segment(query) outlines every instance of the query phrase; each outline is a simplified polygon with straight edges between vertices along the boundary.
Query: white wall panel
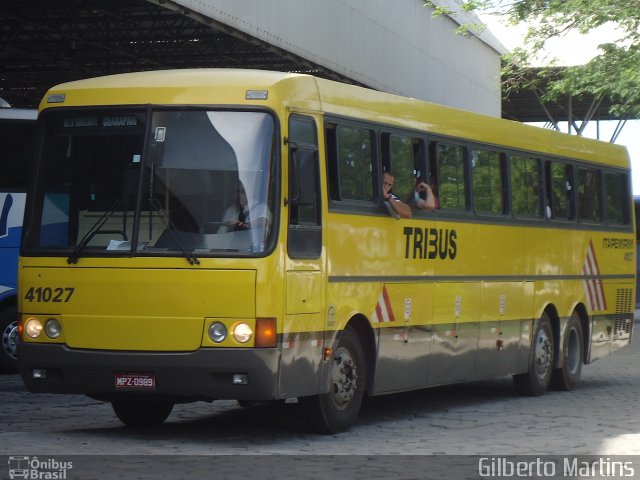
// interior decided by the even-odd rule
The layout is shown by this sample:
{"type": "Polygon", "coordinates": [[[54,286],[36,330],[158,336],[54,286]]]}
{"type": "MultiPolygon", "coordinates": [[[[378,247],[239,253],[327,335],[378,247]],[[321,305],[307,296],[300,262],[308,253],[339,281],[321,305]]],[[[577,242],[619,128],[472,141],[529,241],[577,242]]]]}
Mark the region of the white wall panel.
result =
{"type": "Polygon", "coordinates": [[[173,0],[179,4],[353,79],[377,89],[500,117],[500,91],[499,78],[501,46],[487,33],[482,34],[483,40],[475,36],[464,37],[455,33],[456,23],[448,17],[431,18],[431,10],[424,7],[422,0],[173,0]]]}

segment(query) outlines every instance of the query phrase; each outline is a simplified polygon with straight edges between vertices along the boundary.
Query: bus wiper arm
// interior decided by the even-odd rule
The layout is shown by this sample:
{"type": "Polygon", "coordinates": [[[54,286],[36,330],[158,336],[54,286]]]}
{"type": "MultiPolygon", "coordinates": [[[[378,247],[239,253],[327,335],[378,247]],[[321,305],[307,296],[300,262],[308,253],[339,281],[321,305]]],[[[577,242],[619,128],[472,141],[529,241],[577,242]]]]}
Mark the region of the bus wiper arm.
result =
{"type": "Polygon", "coordinates": [[[93,225],[82,238],[80,242],[76,246],[70,255],[67,259],[67,264],[76,264],[81,253],[86,247],[95,234],[99,232],[104,225],[114,213],[120,204],[121,200],[116,198],[109,210],[105,211],[104,213],[93,225]]]}
{"type": "Polygon", "coordinates": [[[178,246],[183,254],[183,255],[191,265],[199,265],[200,263],[199,259],[193,254],[193,251],[189,251],[180,240],[176,232],[176,228],[171,219],[166,212],[155,198],[150,198],[149,201],[153,210],[160,214],[161,219],[172,238],[178,246]]]}

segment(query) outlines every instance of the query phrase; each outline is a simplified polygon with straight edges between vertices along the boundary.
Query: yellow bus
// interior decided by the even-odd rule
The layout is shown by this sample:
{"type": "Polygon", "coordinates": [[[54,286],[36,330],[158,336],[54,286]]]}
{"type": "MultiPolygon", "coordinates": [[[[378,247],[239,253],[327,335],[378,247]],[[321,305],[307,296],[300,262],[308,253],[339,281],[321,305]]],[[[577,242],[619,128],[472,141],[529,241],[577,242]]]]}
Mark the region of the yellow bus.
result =
{"type": "Polygon", "coordinates": [[[20,322],[19,369],[29,392],[79,393],[111,403],[117,417],[127,425],[162,424],[176,403],[230,399],[246,402],[298,399],[315,431],[341,433],[356,423],[363,397],[512,374],[517,392],[539,396],[549,388],[574,389],[585,365],[631,342],[635,293],[635,240],[629,159],[625,148],[304,75],[262,71],[202,69],[122,74],[67,83],[51,88],[40,104],[38,157],[26,212],[19,270],[20,322]],[[383,173],[393,173],[395,197],[412,208],[410,219],[391,216],[384,203],[383,173]],[[415,209],[416,182],[430,183],[438,202],[435,211],[415,209]]]}

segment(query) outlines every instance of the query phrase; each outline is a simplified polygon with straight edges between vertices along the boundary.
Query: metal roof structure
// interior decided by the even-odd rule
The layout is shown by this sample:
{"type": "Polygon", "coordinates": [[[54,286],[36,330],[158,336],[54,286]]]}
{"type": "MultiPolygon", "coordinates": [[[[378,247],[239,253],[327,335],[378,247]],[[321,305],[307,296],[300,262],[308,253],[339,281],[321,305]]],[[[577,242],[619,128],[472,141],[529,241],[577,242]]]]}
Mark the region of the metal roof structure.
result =
{"type": "MultiPolygon", "coordinates": [[[[540,68],[532,68],[524,70],[523,74],[530,79],[535,79],[535,87],[525,88],[502,96],[502,117],[521,122],[532,122],[543,123],[549,128],[561,130],[559,124],[567,122],[568,133],[581,134],[590,122],[598,122],[597,135],[600,139],[599,121],[613,120],[618,122],[610,139],[601,138],[614,143],[628,120],[634,120],[634,116],[623,116],[611,114],[610,109],[612,105],[611,99],[607,97],[565,95],[554,101],[544,100],[544,93],[548,85],[548,77],[539,74],[540,68]]],[[[547,73],[554,75],[561,73],[562,67],[555,67],[552,71],[547,73]]]]}
{"type": "Polygon", "coordinates": [[[492,115],[500,115],[500,94],[498,74],[501,46],[489,32],[466,38],[455,33],[456,21],[449,17],[433,18],[422,0],[399,0],[392,5],[363,0],[174,0],[0,0],[0,96],[15,107],[35,107],[48,87],[71,80],[132,71],[198,67],[245,68],[299,72],[455,106],[492,115]]]}
{"type": "MultiPolygon", "coordinates": [[[[612,120],[620,118],[610,114],[609,110],[612,104],[611,100],[606,97],[597,98],[585,96],[565,96],[554,102],[548,102],[543,100],[544,91],[546,90],[549,76],[545,77],[540,75],[541,68],[530,68],[524,70],[523,75],[530,80],[535,79],[536,87],[522,89],[514,93],[511,93],[503,99],[503,116],[517,121],[540,122],[553,122],[561,120],[566,121],[568,117],[580,119],[588,119],[612,120]]],[[[556,67],[546,74],[556,76],[561,73],[563,67],[556,67]]],[[[548,67],[543,70],[549,71],[548,67]]]]}
{"type": "MultiPolygon", "coordinates": [[[[0,97],[14,107],[35,107],[46,90],[53,85],[82,78],[132,71],[196,67],[251,68],[308,73],[324,78],[381,89],[367,78],[339,65],[326,66],[328,62],[309,60],[315,56],[295,54],[295,48],[285,48],[265,39],[278,37],[279,32],[269,32],[260,38],[238,28],[246,19],[234,18],[224,23],[204,13],[219,5],[237,5],[237,1],[203,0],[0,0],[0,97]]],[[[522,90],[502,100],[502,117],[524,122],[546,122],[552,124],[572,118],[577,132],[580,122],[593,119],[611,119],[608,100],[568,98],[552,104],[541,102],[542,91],[522,90]]],[[[479,37],[498,57],[503,47],[487,31],[479,37]]],[[[446,78],[438,88],[459,89],[459,85],[446,78]]],[[[451,39],[447,37],[436,48],[441,50],[451,39]]],[[[445,98],[446,93],[440,92],[438,99],[445,98]]],[[[438,0],[450,4],[455,0],[438,0]]]]}
{"type": "Polygon", "coordinates": [[[229,27],[197,16],[185,10],[179,11],[168,9],[145,0],[0,0],[0,96],[15,107],[34,107],[49,87],[64,82],[84,78],[123,72],[177,68],[218,67],[235,68],[249,65],[259,69],[304,72],[349,83],[356,83],[351,80],[229,27]]]}

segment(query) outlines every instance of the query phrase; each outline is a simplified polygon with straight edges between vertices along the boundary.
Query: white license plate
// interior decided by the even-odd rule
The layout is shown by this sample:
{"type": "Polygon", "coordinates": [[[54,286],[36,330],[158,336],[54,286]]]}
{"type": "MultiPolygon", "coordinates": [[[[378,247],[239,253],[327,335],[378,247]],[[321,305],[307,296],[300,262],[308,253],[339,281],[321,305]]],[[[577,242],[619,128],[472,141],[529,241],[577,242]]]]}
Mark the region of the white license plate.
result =
{"type": "Polygon", "coordinates": [[[115,373],[115,389],[127,389],[150,390],[155,390],[156,384],[154,374],[126,373],[115,373]]]}

